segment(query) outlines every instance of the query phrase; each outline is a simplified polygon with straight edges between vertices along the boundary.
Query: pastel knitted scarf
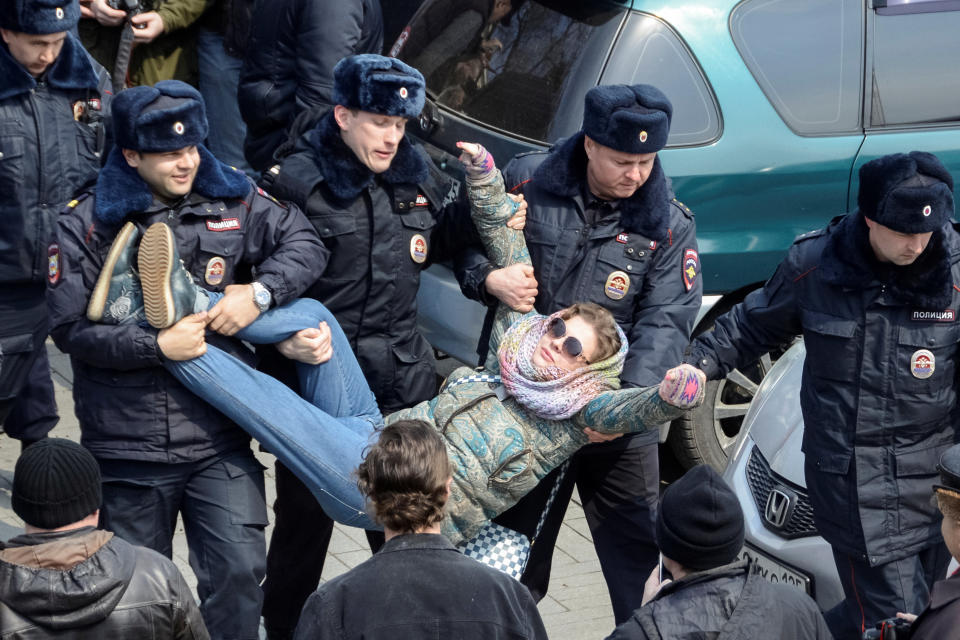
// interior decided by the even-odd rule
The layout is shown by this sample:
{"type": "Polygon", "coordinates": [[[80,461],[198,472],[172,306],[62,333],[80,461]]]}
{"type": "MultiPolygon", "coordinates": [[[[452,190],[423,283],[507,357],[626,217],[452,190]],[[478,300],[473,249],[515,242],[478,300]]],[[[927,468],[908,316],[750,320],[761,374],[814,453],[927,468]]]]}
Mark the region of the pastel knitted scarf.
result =
{"type": "Polygon", "coordinates": [[[516,398],[519,403],[539,417],[552,420],[567,419],[602,392],[620,388],[619,376],[622,370],[628,346],[626,337],[617,326],[621,345],[619,351],[607,359],[570,371],[555,366],[537,367],[532,364],[532,358],[541,338],[548,331],[551,319],[559,316],[559,312],[550,316],[531,313],[517,320],[507,331],[502,339],[498,353],[502,382],[508,392],[516,398]]]}

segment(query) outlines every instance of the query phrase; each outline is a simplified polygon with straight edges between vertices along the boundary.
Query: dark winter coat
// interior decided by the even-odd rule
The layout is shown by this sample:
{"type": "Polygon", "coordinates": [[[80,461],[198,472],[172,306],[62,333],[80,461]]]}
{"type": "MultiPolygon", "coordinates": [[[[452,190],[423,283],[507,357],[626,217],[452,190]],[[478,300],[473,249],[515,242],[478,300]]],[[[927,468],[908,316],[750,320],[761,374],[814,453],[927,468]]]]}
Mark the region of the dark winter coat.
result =
{"type": "Polygon", "coordinates": [[[389,169],[376,177],[343,141],[331,111],[316,126],[305,133],[289,156],[265,173],[261,184],[279,198],[290,201],[302,207],[330,253],[329,261],[310,265],[316,281],[306,295],[320,301],[336,316],[351,345],[383,412],[399,409],[433,397],[437,389],[432,348],[417,330],[417,296],[421,272],[434,261],[450,257],[470,241],[478,242],[464,200],[448,198],[452,185],[409,138],[404,138],[389,169]],[[422,252],[414,245],[422,241],[422,252]]]}
{"type": "MultiPolygon", "coordinates": [[[[60,272],[51,277],[47,295],[51,316],[51,334],[59,348],[70,355],[74,374],[74,400],[84,445],[97,457],[174,463],[193,461],[248,446],[249,436],[208,404],[198,399],[163,368],[155,329],[134,324],[112,325],[90,323],[85,314],[90,294],[118,228],[129,219],[142,231],[156,221],[168,222],[174,233],[182,260],[196,282],[208,290],[223,291],[227,285],[258,280],[270,291],[277,305],[298,297],[317,276],[310,267],[325,258],[325,249],[299,208],[282,206],[236,170],[223,165],[201,146],[201,162],[192,193],[171,207],[154,200],[147,185],[115,149],[98,179],[96,190],[65,211],[58,220],[58,244],[51,248],[61,262],[60,272]]],[[[252,355],[239,340],[209,333],[206,340],[251,364],[252,355]]]]}
{"type": "Polygon", "coordinates": [[[298,114],[313,107],[333,104],[333,68],[342,57],[362,53],[381,53],[383,41],[383,18],[378,0],[258,0],[240,79],[239,108],[248,128],[244,151],[247,160],[256,171],[263,171],[272,164],[274,151],[286,140],[287,130],[298,114]]]}
{"type": "MultiPolygon", "coordinates": [[[[162,80],[176,79],[197,85],[196,25],[199,19],[209,4],[209,0],[140,0],[146,10],[155,10],[164,21],[164,32],[151,42],[135,45],[132,50],[128,72],[129,86],[153,85],[162,80]]],[[[80,38],[86,48],[96,60],[113,73],[122,30],[120,26],[105,26],[92,19],[80,19],[78,26],[80,38]]]]}
{"type": "Polygon", "coordinates": [[[960,571],[953,574],[950,578],[934,583],[931,592],[930,603],[920,614],[911,626],[912,632],[911,640],[943,640],[954,636],[960,628],[960,571]]]}
{"type": "Polygon", "coordinates": [[[308,600],[301,615],[295,638],[302,640],[338,639],[393,640],[397,638],[456,638],[460,640],[508,640],[546,639],[546,633],[535,604],[527,588],[506,575],[463,555],[441,534],[409,534],[393,537],[371,558],[345,574],[323,584],[308,600]]]}
{"type": "Polygon", "coordinates": [[[689,640],[754,640],[761,638],[784,640],[826,640],[832,637],[820,612],[813,600],[793,587],[768,582],[751,571],[745,560],[692,574],[664,586],[652,601],[638,609],[609,636],[607,640],[668,640],[674,638],[689,640]]]}
{"type": "Polygon", "coordinates": [[[5,44],[0,44],[0,195],[0,285],[4,289],[25,285],[42,285],[46,281],[48,265],[47,247],[53,235],[58,212],[82,188],[96,179],[105,145],[104,119],[107,115],[111,96],[109,76],[84,50],[76,38],[68,34],[58,58],[38,81],[10,55],[5,44]],[[82,109],[85,115],[77,119],[82,109]]]}
{"type": "Polygon", "coordinates": [[[209,637],[190,589],[179,571],[171,561],[153,550],[132,545],[106,531],[87,527],[64,532],[22,535],[11,540],[0,555],[0,635],[5,640],[56,639],[111,640],[122,638],[148,638],[178,640],[205,640],[209,637]]]}
{"type": "MultiPolygon", "coordinates": [[[[578,302],[594,302],[610,310],[627,336],[630,348],[621,378],[624,386],[650,386],[659,384],[667,370],[680,362],[701,303],[702,287],[693,213],[674,199],[658,158],[646,183],[629,198],[618,201],[612,206],[593,201],[599,211],[592,225],[586,220],[586,156],[581,133],[558,143],[547,152],[533,152],[517,156],[502,170],[508,190],[523,194],[528,204],[525,236],[539,286],[535,310],[546,315],[578,302]],[[620,298],[620,289],[611,289],[611,281],[619,272],[629,284],[620,298]]],[[[657,440],[654,431],[600,445],[604,448],[628,447],[657,440]]],[[[473,290],[461,279],[465,292],[490,302],[483,289],[473,290]]],[[[464,261],[476,267],[481,264],[493,269],[483,256],[475,256],[464,261]]]]}
{"type": "Polygon", "coordinates": [[[802,333],[807,348],[800,399],[804,420],[805,475],[818,531],[839,551],[875,565],[908,556],[940,541],[940,517],[929,498],[941,452],[958,441],[957,357],[960,340],[960,236],[951,224],[935,232],[925,252],[910,266],[896,267],[879,263],[873,255],[863,217],[858,212],[835,220],[826,228],[799,237],[768,283],[716,321],[715,330],[696,339],[687,361],[701,367],[710,378],[717,378],[802,333]]]}
{"type": "Polygon", "coordinates": [[[252,25],[252,16],[256,0],[214,0],[212,5],[201,18],[200,25],[223,36],[223,45],[226,52],[233,57],[242,59],[246,51],[252,25]]]}

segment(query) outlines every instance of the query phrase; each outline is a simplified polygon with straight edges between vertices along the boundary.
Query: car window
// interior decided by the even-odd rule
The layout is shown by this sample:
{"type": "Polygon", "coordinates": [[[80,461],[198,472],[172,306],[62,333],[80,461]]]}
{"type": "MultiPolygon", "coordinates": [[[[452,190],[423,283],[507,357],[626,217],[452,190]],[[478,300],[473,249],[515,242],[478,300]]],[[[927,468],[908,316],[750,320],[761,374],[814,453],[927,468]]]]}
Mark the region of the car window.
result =
{"type": "Polygon", "coordinates": [[[960,120],[960,73],[956,70],[960,57],[960,2],[921,2],[916,4],[898,3],[888,0],[888,6],[877,8],[873,26],[871,78],[873,90],[871,98],[870,123],[875,126],[947,122],[960,120]]]}
{"type": "Polygon", "coordinates": [[[685,146],[710,143],[719,137],[721,128],[719,112],[715,99],[698,65],[685,45],[669,26],[652,16],[634,11],[628,18],[601,80],[602,84],[651,84],[663,91],[671,101],[673,110],[668,146],[685,146]]]}
{"type": "Polygon", "coordinates": [[[427,0],[416,13],[389,52],[419,69],[425,76],[429,95],[444,107],[457,111],[494,128],[538,142],[553,142],[557,137],[571,132],[568,120],[573,116],[565,105],[580,103],[574,110],[582,113],[582,95],[597,81],[605,58],[626,11],[620,3],[602,0],[586,3],[575,0],[513,0],[494,2],[490,0],[427,0]],[[505,4],[510,11],[497,10],[505,4]]]}
{"type": "Polygon", "coordinates": [[[821,135],[854,131],[860,127],[863,59],[863,0],[747,0],[734,8],[730,18],[731,35],[744,61],[770,102],[787,125],[800,135],[821,135]]]}

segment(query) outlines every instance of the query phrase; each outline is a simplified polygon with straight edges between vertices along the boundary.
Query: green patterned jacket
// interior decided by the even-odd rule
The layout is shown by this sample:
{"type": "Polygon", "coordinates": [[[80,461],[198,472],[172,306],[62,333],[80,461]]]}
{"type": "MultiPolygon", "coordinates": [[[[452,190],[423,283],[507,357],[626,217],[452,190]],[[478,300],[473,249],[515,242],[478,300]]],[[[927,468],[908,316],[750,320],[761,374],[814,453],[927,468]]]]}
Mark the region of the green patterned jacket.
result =
{"type": "MultiPolygon", "coordinates": [[[[601,393],[570,419],[556,421],[544,419],[530,413],[504,391],[502,385],[481,380],[483,374],[494,375],[500,373],[495,353],[505,332],[522,315],[501,304],[498,309],[491,336],[491,355],[480,372],[463,366],[454,371],[437,397],[386,417],[387,424],[403,419],[418,419],[434,424],[443,435],[453,470],[453,479],[443,532],[456,544],[473,537],[484,524],[513,505],[545,476],[589,441],[582,430],[587,427],[606,433],[642,431],[678,417],[684,411],[666,403],[659,397],[657,387],[622,389],[601,393]]],[[[472,216],[492,262],[501,266],[530,261],[522,232],[509,229],[504,225],[516,207],[506,196],[500,171],[496,171],[484,184],[468,184],[472,216]]]]}

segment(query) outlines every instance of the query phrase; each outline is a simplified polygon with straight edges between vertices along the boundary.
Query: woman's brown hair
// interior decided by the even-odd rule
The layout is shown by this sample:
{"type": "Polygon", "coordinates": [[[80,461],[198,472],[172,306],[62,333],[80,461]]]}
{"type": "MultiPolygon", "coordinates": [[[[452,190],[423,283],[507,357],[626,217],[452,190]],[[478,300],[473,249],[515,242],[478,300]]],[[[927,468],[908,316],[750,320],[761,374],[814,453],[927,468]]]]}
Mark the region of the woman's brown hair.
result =
{"type": "Polygon", "coordinates": [[[451,467],[442,438],[432,425],[419,420],[400,420],[383,428],[376,444],[372,446],[357,471],[359,488],[371,501],[374,519],[388,529],[401,533],[413,533],[442,521],[447,497],[447,483],[451,475],[451,467]]]}
{"type": "Polygon", "coordinates": [[[576,303],[561,312],[561,319],[567,320],[575,316],[579,316],[595,329],[597,340],[597,351],[590,360],[591,363],[599,362],[616,354],[622,345],[617,328],[617,324],[611,313],[606,309],[594,303],[576,303]]]}

